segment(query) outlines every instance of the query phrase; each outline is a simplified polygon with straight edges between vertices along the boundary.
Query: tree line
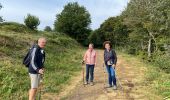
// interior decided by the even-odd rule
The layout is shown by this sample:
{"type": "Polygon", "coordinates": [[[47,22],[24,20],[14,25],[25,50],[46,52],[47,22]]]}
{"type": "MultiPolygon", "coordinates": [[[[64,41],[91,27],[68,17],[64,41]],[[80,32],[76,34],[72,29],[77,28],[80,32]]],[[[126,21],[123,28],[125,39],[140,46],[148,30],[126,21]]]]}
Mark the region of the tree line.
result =
{"type": "Polygon", "coordinates": [[[169,72],[170,68],[170,60],[169,62],[170,54],[170,28],[169,30],[170,24],[170,4],[169,0],[131,0],[128,4],[126,9],[124,10],[120,16],[115,17],[111,17],[101,24],[100,28],[92,32],[90,36],[89,37],[89,41],[91,41],[98,45],[102,46],[103,41],[107,40],[111,41],[114,45],[114,47],[126,51],[131,54],[136,55],[137,55],[143,59],[152,63],[164,70],[164,71],[169,72]]]}

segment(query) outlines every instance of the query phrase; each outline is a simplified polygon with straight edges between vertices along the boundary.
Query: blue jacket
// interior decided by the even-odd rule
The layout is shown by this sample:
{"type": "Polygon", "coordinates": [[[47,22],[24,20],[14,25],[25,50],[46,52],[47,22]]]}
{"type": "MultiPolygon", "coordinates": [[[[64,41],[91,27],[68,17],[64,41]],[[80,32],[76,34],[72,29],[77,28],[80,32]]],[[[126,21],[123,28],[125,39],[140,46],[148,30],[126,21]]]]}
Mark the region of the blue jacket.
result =
{"type": "Polygon", "coordinates": [[[39,70],[40,69],[44,68],[45,57],[45,53],[43,49],[42,49],[37,45],[33,45],[31,53],[31,59],[30,64],[28,69],[29,73],[34,74],[38,74],[39,70]]]}
{"type": "Polygon", "coordinates": [[[104,53],[104,61],[106,66],[107,64],[107,62],[109,61],[113,62],[111,63],[116,65],[117,61],[116,51],[115,53],[115,51],[111,49],[110,51],[107,51],[105,48],[104,53]]]}

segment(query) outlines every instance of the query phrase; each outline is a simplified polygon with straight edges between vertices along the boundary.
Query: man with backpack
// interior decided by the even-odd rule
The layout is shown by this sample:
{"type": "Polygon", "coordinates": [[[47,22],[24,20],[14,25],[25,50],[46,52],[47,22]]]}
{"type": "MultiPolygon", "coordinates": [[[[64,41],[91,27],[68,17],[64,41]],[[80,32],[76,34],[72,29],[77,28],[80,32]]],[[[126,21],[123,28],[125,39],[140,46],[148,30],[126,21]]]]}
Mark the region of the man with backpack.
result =
{"type": "Polygon", "coordinates": [[[32,48],[29,51],[27,55],[24,59],[24,61],[27,61],[25,62],[27,63],[23,62],[28,68],[29,75],[31,80],[31,89],[29,91],[29,100],[35,100],[37,89],[39,85],[41,78],[41,77],[44,73],[44,67],[45,57],[45,53],[43,49],[45,47],[46,43],[46,39],[44,38],[39,38],[38,40],[38,44],[34,44],[32,48]]]}

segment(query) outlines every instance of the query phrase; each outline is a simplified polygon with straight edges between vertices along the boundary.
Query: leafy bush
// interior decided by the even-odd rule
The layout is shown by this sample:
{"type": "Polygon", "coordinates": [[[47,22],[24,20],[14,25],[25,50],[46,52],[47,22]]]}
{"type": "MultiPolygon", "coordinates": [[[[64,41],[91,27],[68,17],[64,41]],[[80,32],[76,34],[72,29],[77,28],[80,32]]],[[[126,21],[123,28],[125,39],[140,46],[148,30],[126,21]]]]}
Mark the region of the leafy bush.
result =
{"type": "Polygon", "coordinates": [[[44,30],[44,31],[48,32],[52,31],[52,30],[50,26],[46,26],[44,30]]]}
{"type": "Polygon", "coordinates": [[[98,29],[92,32],[91,33],[88,38],[88,42],[94,43],[95,47],[97,46],[98,47],[103,47],[103,42],[105,41],[103,33],[102,34],[100,29],[98,29]]]}
{"type": "Polygon", "coordinates": [[[29,28],[33,30],[37,29],[37,28],[40,23],[40,22],[39,18],[30,14],[28,14],[24,21],[25,25],[29,28]]]}
{"type": "Polygon", "coordinates": [[[170,57],[166,55],[155,55],[154,58],[154,62],[153,62],[155,66],[157,66],[161,69],[167,73],[170,73],[170,59],[169,61],[170,57]]]}

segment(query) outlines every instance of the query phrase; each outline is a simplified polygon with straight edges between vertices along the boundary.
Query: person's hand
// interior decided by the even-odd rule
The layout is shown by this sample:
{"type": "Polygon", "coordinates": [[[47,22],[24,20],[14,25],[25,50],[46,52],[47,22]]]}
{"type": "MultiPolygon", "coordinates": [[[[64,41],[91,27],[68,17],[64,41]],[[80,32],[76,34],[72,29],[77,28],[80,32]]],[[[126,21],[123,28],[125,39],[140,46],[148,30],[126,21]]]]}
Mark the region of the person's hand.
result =
{"type": "Polygon", "coordinates": [[[96,68],[97,64],[97,63],[95,63],[94,65],[96,68]]]}
{"type": "Polygon", "coordinates": [[[40,74],[44,74],[44,70],[42,69],[40,69],[39,72],[40,74]]]}
{"type": "Polygon", "coordinates": [[[85,63],[84,59],[82,62],[82,65],[86,64],[85,63]]]}
{"type": "Polygon", "coordinates": [[[115,64],[111,65],[114,67],[115,70],[116,66],[115,64]]]}

